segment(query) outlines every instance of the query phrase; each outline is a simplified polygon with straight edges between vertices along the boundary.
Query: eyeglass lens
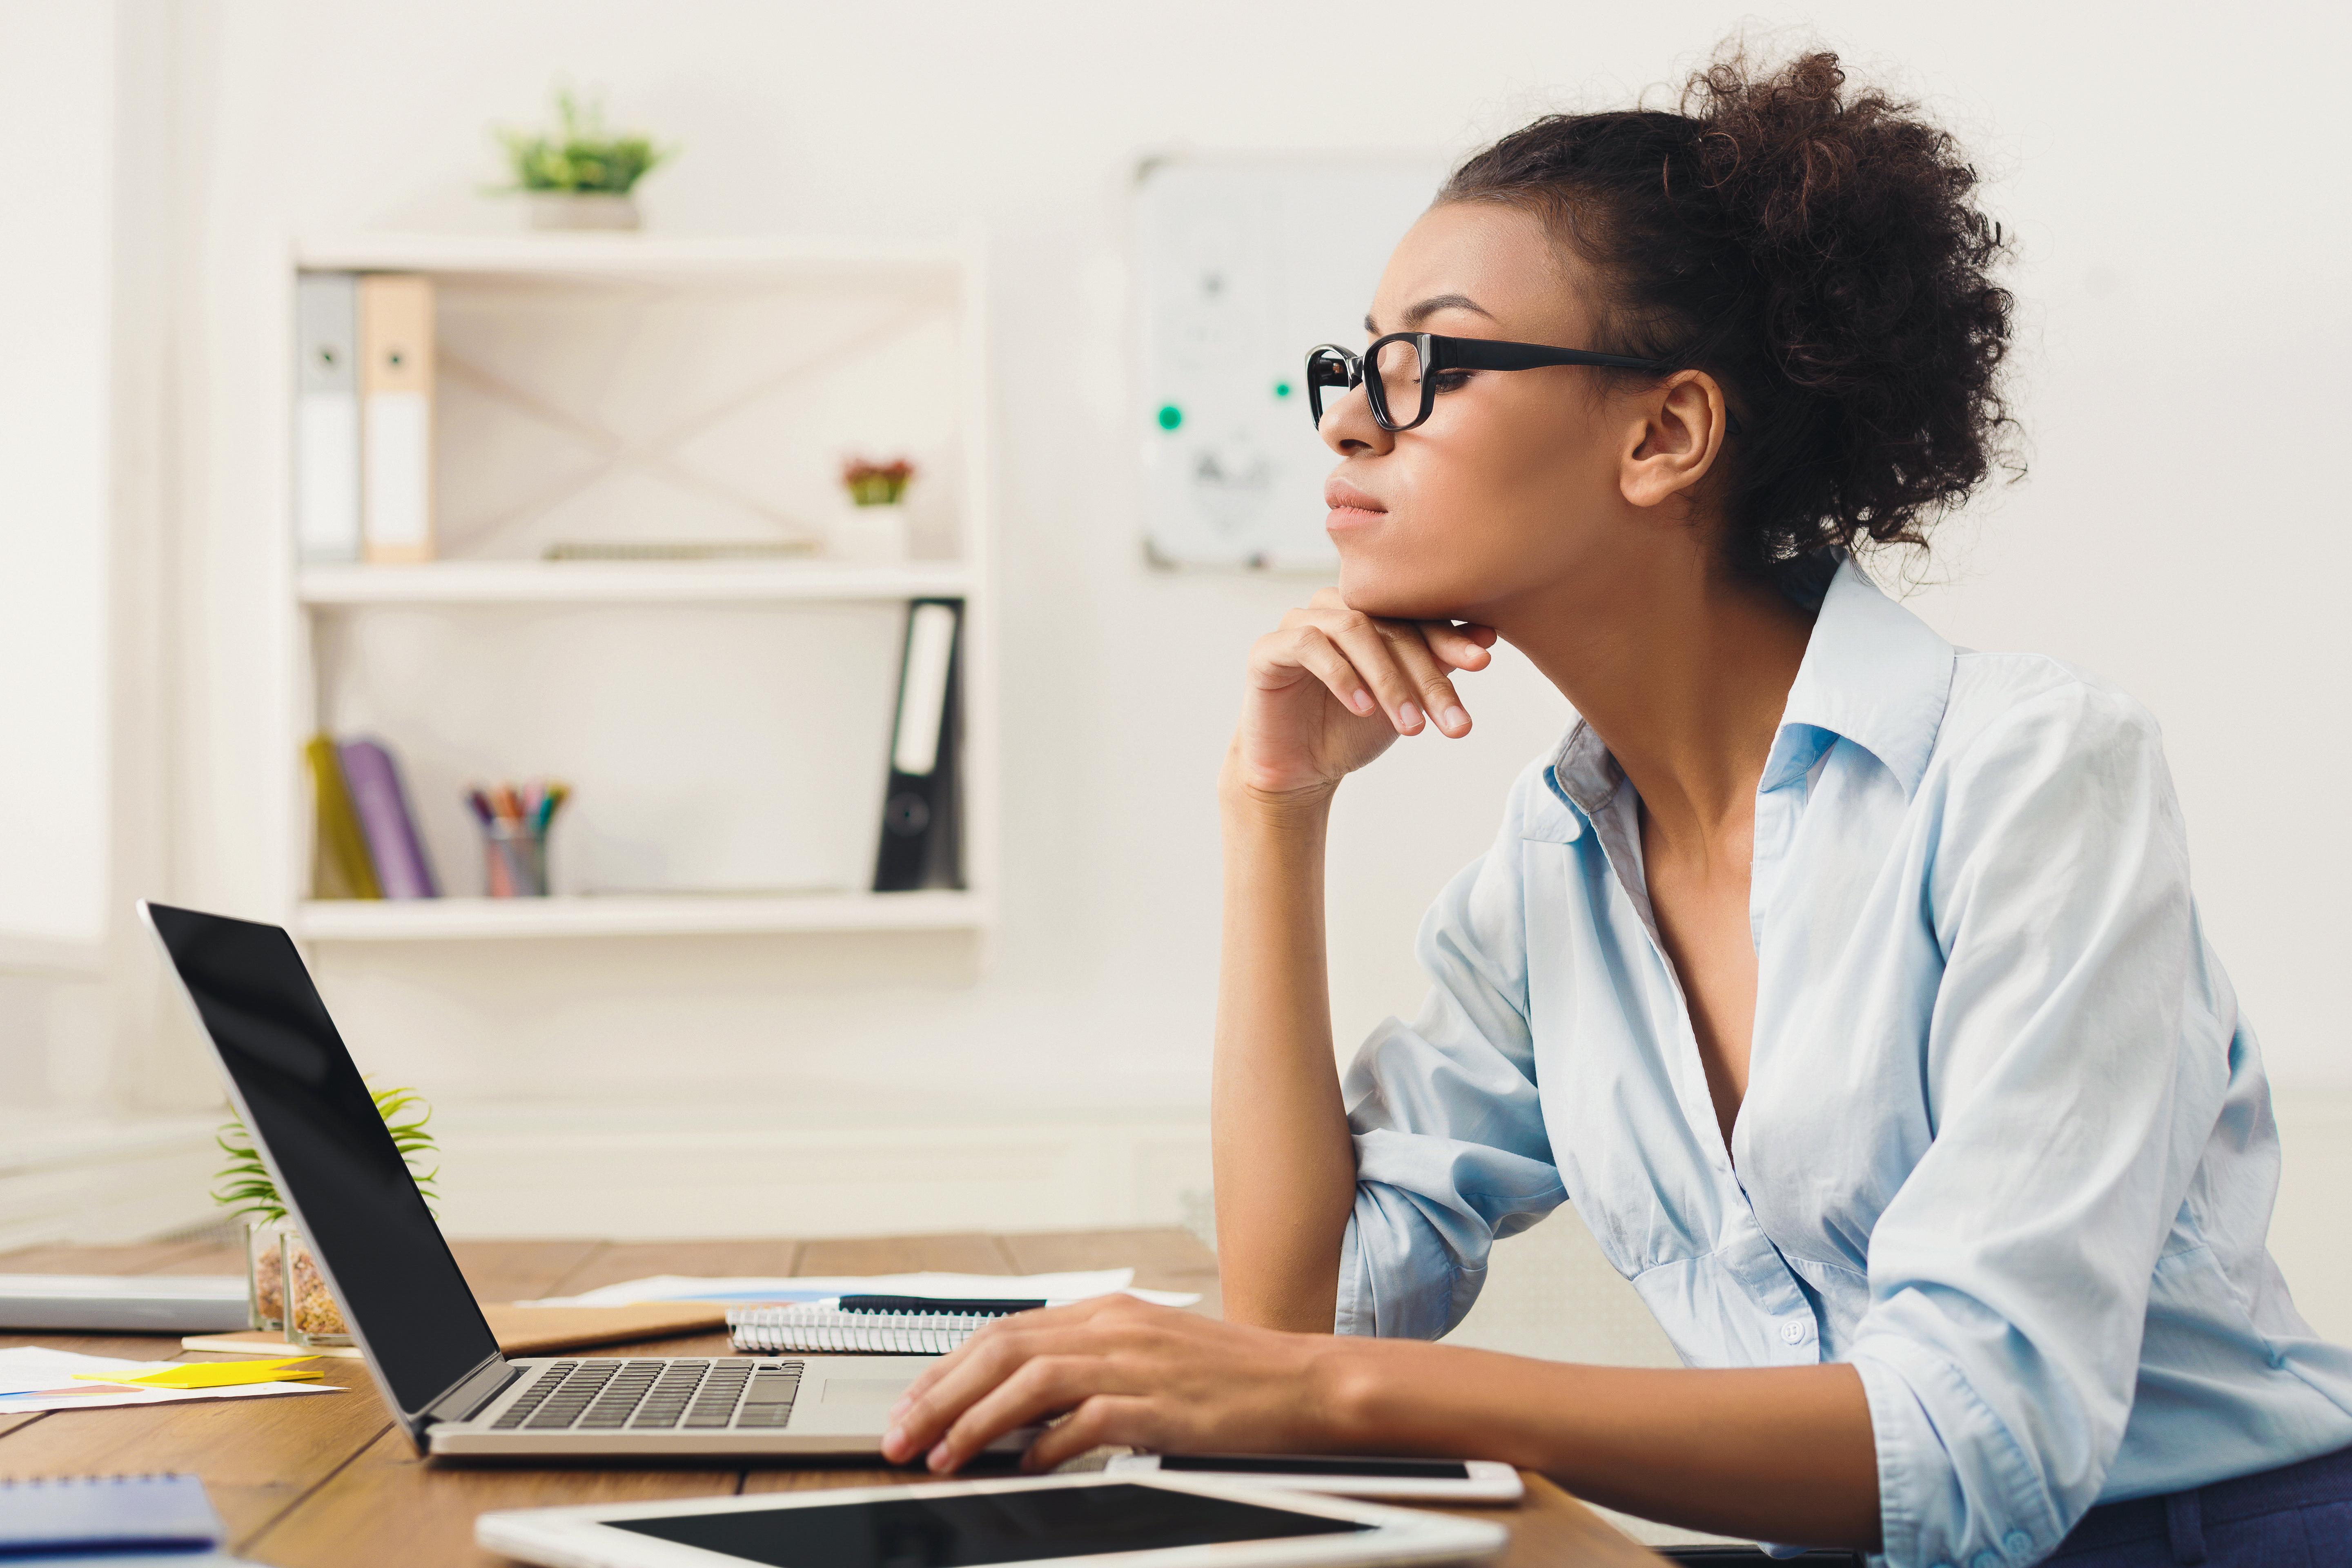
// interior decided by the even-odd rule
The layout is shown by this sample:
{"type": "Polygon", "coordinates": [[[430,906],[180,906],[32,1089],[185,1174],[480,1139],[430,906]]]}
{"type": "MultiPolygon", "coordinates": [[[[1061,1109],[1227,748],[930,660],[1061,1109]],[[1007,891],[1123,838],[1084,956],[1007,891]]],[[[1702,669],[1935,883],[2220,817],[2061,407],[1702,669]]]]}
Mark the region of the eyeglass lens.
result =
{"type": "Polygon", "coordinates": [[[1367,381],[1371,384],[1375,412],[1384,426],[1391,430],[1408,427],[1419,422],[1423,413],[1423,390],[1422,358],[1416,340],[1399,338],[1380,342],[1367,365],[1367,381]]]}

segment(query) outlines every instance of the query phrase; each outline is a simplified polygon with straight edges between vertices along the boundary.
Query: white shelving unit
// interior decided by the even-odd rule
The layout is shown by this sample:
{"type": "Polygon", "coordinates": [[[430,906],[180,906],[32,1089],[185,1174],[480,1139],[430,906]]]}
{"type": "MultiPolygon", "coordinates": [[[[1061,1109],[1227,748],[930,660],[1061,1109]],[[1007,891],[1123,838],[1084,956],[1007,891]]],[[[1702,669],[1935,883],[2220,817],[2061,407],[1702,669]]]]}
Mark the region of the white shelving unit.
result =
{"type": "Polygon", "coordinates": [[[285,751],[291,769],[310,732],[377,733],[394,748],[448,898],[407,901],[310,900],[309,788],[291,788],[289,925],[308,943],[373,943],[986,930],[995,872],[995,688],[982,299],[976,252],[794,241],[554,234],[488,236],[368,235],[297,246],[284,286],[305,271],[419,272],[435,279],[439,353],[436,503],[442,558],[421,565],[300,564],[287,574],[294,624],[285,751]],[[960,598],[963,890],[869,893],[905,603],[928,596],[960,598]],[[814,558],[623,561],[541,559],[548,543],[763,539],[822,533],[843,455],[916,455],[912,556],[889,565],[814,558]],[[576,793],[555,835],[557,897],[484,899],[478,837],[458,801],[465,783],[538,774],[565,777],[576,793]]]}

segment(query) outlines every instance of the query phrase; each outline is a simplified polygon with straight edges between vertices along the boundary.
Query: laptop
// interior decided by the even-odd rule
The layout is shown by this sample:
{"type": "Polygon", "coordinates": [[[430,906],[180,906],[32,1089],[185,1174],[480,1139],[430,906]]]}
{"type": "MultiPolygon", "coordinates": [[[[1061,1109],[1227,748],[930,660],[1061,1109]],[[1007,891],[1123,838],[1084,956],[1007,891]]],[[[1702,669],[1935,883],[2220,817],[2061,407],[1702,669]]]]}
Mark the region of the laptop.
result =
{"type": "MultiPolygon", "coordinates": [[[[163,947],[224,1070],[229,1095],[319,1264],[380,1392],[418,1451],[449,1458],[648,1459],[710,1456],[877,1456],[888,1409],[933,1356],[504,1357],[289,935],[283,929],[142,900],[141,913],[163,947]]],[[[990,1451],[1018,1452],[1035,1435],[1034,1429],[1005,1435],[990,1451]]]]}

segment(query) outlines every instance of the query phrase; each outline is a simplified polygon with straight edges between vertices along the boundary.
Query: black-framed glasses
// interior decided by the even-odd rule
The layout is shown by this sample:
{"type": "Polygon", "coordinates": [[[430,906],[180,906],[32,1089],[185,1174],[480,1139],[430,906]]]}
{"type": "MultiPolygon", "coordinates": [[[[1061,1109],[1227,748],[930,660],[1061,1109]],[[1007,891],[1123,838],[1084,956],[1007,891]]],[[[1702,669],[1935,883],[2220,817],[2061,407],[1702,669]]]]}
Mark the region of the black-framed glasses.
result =
{"type": "Polygon", "coordinates": [[[1413,429],[1431,416],[1435,395],[1448,372],[1474,370],[1512,371],[1561,365],[1584,365],[1655,372],[1670,369],[1672,362],[1520,342],[1446,336],[1422,332],[1400,332],[1380,337],[1360,355],[1335,344],[1319,345],[1307,353],[1306,381],[1309,407],[1318,428],[1322,423],[1324,389],[1349,390],[1362,384],[1375,421],[1391,433],[1413,429]]]}

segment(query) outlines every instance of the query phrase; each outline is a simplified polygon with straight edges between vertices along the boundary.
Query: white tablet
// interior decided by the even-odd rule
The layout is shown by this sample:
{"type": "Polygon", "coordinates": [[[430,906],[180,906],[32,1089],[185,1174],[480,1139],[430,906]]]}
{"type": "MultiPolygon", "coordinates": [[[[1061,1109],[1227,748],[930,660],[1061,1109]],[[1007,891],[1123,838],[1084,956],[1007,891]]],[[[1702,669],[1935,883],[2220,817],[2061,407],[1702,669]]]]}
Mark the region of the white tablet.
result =
{"type": "Polygon", "coordinates": [[[1506,1545],[1508,1532],[1498,1524],[1183,1477],[1106,1472],[484,1513],[477,1521],[476,1542],[486,1550],[554,1568],[710,1568],[748,1563],[777,1568],[999,1568],[1051,1563],[1062,1568],[1118,1560],[1118,1568],[1347,1568],[1356,1565],[1457,1563],[1490,1556],[1506,1545]]]}
{"type": "Polygon", "coordinates": [[[1427,1500],[1513,1502],[1524,1496],[1524,1486],[1517,1468],[1502,1461],[1287,1455],[1172,1455],[1134,1454],[1113,1458],[1107,1468],[1112,1473],[1134,1475],[1149,1472],[1192,1475],[1220,1481],[1362,1498],[1427,1500]]]}

